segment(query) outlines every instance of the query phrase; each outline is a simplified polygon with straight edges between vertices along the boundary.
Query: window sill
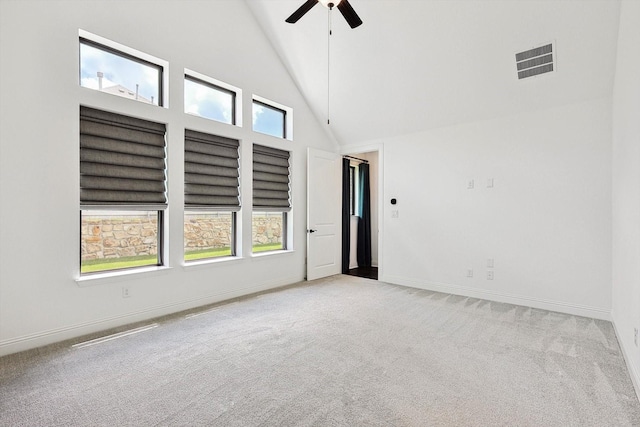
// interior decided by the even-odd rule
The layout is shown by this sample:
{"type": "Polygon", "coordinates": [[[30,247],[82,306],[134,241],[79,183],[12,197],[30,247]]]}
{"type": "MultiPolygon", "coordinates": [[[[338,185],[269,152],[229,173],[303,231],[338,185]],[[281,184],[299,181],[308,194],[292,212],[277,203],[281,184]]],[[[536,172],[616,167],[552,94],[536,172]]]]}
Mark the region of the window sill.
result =
{"type": "Polygon", "coordinates": [[[144,274],[149,275],[166,273],[167,271],[172,269],[172,267],[164,266],[154,266],[150,267],[144,267],[127,270],[117,271],[113,271],[102,273],[94,273],[81,276],[75,280],[79,287],[86,287],[96,285],[121,281],[129,279],[135,276],[144,274]]]}
{"type": "Polygon", "coordinates": [[[269,251],[252,253],[252,258],[255,259],[262,259],[267,258],[272,256],[281,255],[292,254],[296,251],[292,250],[276,250],[272,251],[269,251]]]}
{"type": "Polygon", "coordinates": [[[213,258],[198,260],[187,262],[183,262],[182,267],[185,269],[192,269],[200,267],[204,267],[212,265],[221,264],[226,264],[230,263],[237,262],[243,259],[243,257],[237,256],[224,256],[226,257],[213,258]]]}

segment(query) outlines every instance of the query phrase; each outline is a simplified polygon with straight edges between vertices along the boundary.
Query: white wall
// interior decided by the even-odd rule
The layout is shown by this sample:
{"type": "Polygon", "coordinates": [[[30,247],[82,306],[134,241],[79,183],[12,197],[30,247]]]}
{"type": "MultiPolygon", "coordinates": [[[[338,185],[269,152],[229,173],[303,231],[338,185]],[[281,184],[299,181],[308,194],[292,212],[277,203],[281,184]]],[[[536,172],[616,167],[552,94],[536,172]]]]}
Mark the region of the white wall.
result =
{"type": "Polygon", "coordinates": [[[634,328],[640,328],[640,76],[640,1],[623,1],[621,10],[613,104],[613,292],[613,307],[612,314],[621,346],[625,354],[636,388],[640,393],[640,350],[634,342],[634,328]]]}
{"type": "Polygon", "coordinates": [[[306,199],[306,146],[335,151],[337,147],[331,144],[242,1],[182,1],[166,2],[130,1],[0,1],[0,50],[2,54],[0,76],[0,222],[0,355],[99,330],[298,281],[304,278],[306,199]],[[81,284],[75,283],[79,273],[79,160],[78,113],[80,104],[113,110],[168,124],[168,252],[170,269],[81,284]],[[243,259],[194,267],[182,266],[183,132],[185,127],[241,139],[243,208],[239,227],[250,231],[251,175],[251,142],[287,149],[292,151],[293,252],[251,258],[251,235],[243,233],[243,259]],[[169,62],[169,108],[152,107],[78,86],[78,29],[86,30],[169,62]],[[182,75],[185,67],[243,89],[243,129],[183,114],[182,104],[182,75]],[[295,141],[286,141],[251,132],[251,98],[253,93],[294,108],[295,141]],[[132,297],[122,298],[122,286],[130,287],[132,297]]]}
{"type": "Polygon", "coordinates": [[[397,197],[398,219],[391,218],[391,205],[385,202],[383,211],[384,241],[382,280],[389,282],[607,319],[611,316],[611,98],[605,98],[531,113],[437,129],[432,131],[380,141],[384,146],[384,201],[397,197]],[[488,258],[494,259],[494,269],[487,269],[488,258]],[[487,270],[494,271],[494,280],[487,280],[487,270]],[[494,179],[494,188],[487,188],[488,179],[494,179]],[[468,268],[473,270],[473,278],[466,278],[468,268]],[[467,189],[469,180],[474,180],[474,189],[467,189]]]}

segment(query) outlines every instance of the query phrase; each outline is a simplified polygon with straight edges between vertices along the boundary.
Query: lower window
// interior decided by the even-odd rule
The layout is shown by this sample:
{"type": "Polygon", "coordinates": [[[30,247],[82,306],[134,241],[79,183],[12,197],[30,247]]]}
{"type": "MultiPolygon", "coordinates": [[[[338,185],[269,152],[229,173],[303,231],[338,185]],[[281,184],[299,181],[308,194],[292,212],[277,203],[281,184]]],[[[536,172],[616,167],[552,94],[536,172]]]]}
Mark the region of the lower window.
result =
{"type": "Polygon", "coordinates": [[[185,261],[199,260],[219,257],[232,256],[235,254],[234,247],[235,212],[204,212],[186,211],[184,214],[184,257],[185,261]]]}
{"type": "Polygon", "coordinates": [[[153,266],[162,265],[161,252],[162,215],[164,211],[110,211],[82,210],[81,215],[81,274],[87,273],[102,272],[146,266],[153,266]]]}
{"type": "Polygon", "coordinates": [[[252,250],[254,253],[259,252],[282,250],[286,249],[286,212],[253,212],[252,219],[252,250]]]}

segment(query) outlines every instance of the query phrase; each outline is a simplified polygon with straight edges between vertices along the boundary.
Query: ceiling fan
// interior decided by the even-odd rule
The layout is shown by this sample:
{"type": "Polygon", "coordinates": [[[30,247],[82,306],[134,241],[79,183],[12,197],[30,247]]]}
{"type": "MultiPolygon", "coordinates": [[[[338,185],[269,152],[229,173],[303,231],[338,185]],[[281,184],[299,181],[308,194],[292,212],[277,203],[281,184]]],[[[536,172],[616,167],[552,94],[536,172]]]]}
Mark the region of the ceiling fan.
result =
{"type": "Polygon", "coordinates": [[[290,16],[285,21],[289,23],[296,23],[301,18],[319,2],[330,9],[336,6],[352,29],[361,25],[363,22],[349,3],[348,0],[308,0],[290,16]]]}

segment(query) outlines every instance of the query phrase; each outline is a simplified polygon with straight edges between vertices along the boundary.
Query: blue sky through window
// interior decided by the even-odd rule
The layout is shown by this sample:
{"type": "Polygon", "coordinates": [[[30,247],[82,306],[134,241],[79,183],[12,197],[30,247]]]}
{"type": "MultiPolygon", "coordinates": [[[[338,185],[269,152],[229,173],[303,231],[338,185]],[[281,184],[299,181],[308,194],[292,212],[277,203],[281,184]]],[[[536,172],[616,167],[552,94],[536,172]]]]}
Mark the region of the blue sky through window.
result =
{"type": "Polygon", "coordinates": [[[285,112],[281,110],[258,103],[254,101],[253,104],[253,129],[254,131],[270,135],[281,138],[285,138],[284,130],[285,118],[285,112]]]}
{"type": "Polygon", "coordinates": [[[223,90],[219,90],[214,87],[185,78],[184,95],[184,104],[185,112],[229,124],[234,124],[233,119],[234,97],[232,93],[223,90]]]}
{"type": "Polygon", "coordinates": [[[159,103],[159,68],[144,64],[115,54],[81,42],[80,47],[80,82],[81,86],[103,91],[129,98],[136,99],[136,84],[138,100],[156,105],[159,103]],[[101,83],[98,73],[103,74],[101,83]]]}

